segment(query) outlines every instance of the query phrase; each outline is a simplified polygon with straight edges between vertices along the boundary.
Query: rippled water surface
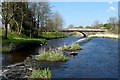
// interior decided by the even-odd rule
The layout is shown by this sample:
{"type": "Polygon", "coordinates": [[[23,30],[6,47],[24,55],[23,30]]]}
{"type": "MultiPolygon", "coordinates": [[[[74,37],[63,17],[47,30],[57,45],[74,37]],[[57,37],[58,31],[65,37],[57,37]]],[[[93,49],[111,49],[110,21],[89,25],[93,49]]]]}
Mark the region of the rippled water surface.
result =
{"type": "MultiPolygon", "coordinates": [[[[41,65],[45,67],[49,67],[52,71],[53,74],[52,75],[53,78],[117,78],[118,76],[118,44],[118,40],[113,39],[99,38],[95,38],[83,44],[80,44],[83,49],[83,50],[78,51],[78,55],[73,57],[71,56],[69,60],[66,62],[53,62],[55,63],[46,62],[38,63],[38,65],[41,65]]],[[[68,45],[80,39],[80,37],[68,37],[70,38],[65,38],[49,40],[48,44],[43,46],[43,47],[47,48],[52,47],[56,47],[63,46],[63,44],[68,44],[68,45]]],[[[3,62],[7,65],[19,62],[25,59],[26,57],[25,55],[17,54],[15,55],[17,56],[13,55],[3,55],[3,62]],[[9,61],[11,60],[12,62],[9,61]]],[[[32,50],[27,51],[29,52],[27,53],[38,53],[36,52],[42,48],[40,47],[37,48],[32,50]]]]}
{"type": "Polygon", "coordinates": [[[97,38],[93,39],[86,43],[81,46],[84,49],[78,52],[80,53],[76,56],[70,58],[68,62],[65,62],[63,66],[59,68],[51,70],[53,71],[53,77],[58,78],[58,77],[61,78],[117,78],[118,76],[118,42],[117,40],[101,38],[97,38]]]}

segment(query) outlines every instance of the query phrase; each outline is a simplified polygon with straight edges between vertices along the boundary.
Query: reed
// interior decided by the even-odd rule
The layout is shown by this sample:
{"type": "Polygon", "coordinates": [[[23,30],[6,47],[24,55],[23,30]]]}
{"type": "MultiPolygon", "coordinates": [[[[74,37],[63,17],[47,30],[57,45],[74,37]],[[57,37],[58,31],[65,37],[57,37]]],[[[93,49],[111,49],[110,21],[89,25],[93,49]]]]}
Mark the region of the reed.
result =
{"type": "Polygon", "coordinates": [[[34,58],[38,61],[64,61],[68,60],[68,56],[64,55],[61,51],[55,50],[48,50],[50,51],[45,51],[34,58]]]}
{"type": "Polygon", "coordinates": [[[50,70],[48,69],[50,68],[46,68],[43,70],[36,70],[32,71],[31,79],[32,78],[36,78],[49,79],[52,77],[52,74],[50,70]]]}
{"type": "Polygon", "coordinates": [[[80,50],[81,49],[79,44],[75,43],[70,46],[65,46],[64,45],[63,50],[67,51],[71,50],[70,51],[80,50]]]}

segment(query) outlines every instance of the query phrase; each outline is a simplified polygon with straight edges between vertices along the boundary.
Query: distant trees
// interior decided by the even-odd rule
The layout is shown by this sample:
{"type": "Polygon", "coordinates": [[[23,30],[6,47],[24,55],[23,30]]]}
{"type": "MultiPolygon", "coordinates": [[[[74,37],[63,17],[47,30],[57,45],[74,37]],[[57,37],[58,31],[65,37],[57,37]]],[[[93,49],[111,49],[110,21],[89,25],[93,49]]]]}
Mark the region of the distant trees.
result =
{"type": "Polygon", "coordinates": [[[100,27],[100,23],[97,19],[95,22],[94,20],[93,27],[94,28],[100,28],[101,26],[100,27]]]}
{"type": "Polygon", "coordinates": [[[34,37],[39,35],[39,33],[43,31],[44,28],[46,30],[44,31],[52,30],[57,31],[62,28],[64,22],[62,16],[58,13],[60,12],[52,12],[51,7],[52,9],[52,7],[49,2],[2,2],[2,7],[1,5],[2,11],[2,17],[3,23],[5,26],[5,38],[7,38],[8,28],[7,24],[8,25],[9,24],[11,25],[10,29],[14,31],[16,31],[17,35],[24,34],[30,37],[34,37]]]}
{"type": "Polygon", "coordinates": [[[79,26],[78,28],[85,28],[83,26],[79,26]]]}
{"type": "Polygon", "coordinates": [[[110,17],[108,20],[108,25],[110,25],[110,26],[109,30],[113,33],[118,33],[119,27],[119,20],[115,17],[110,17]]]}
{"type": "Polygon", "coordinates": [[[106,23],[102,26],[106,29],[110,29],[109,30],[111,29],[111,25],[106,23]]]}
{"type": "Polygon", "coordinates": [[[57,10],[56,12],[54,12],[52,17],[51,20],[53,23],[53,30],[56,31],[54,30],[60,31],[58,30],[62,29],[64,22],[63,18],[57,10]]]}
{"type": "Polygon", "coordinates": [[[85,28],[82,26],[77,26],[79,27],[74,27],[77,28],[85,28]]]}
{"type": "Polygon", "coordinates": [[[89,26],[85,26],[85,28],[94,28],[90,26],[89,26]]]}
{"type": "Polygon", "coordinates": [[[116,17],[110,17],[108,20],[108,24],[110,24],[112,28],[116,28],[117,27],[118,21],[116,17]]]}
{"type": "Polygon", "coordinates": [[[74,28],[76,27],[72,24],[71,24],[67,27],[70,28],[74,28]]]}
{"type": "Polygon", "coordinates": [[[118,21],[116,17],[110,17],[107,21],[109,22],[104,24],[103,23],[103,27],[109,31],[109,32],[117,34],[119,30],[119,19],[118,21]]]}

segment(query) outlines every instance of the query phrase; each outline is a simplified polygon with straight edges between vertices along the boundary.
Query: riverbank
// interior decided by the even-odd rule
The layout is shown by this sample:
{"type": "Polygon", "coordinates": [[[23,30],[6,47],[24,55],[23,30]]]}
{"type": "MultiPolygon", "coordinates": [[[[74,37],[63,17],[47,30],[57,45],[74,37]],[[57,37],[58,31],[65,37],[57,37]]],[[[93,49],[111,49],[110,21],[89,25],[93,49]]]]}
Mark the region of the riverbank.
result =
{"type": "Polygon", "coordinates": [[[12,51],[20,49],[24,47],[27,47],[28,45],[28,47],[36,45],[34,46],[38,46],[46,44],[49,39],[61,38],[66,37],[64,34],[65,33],[55,32],[43,32],[36,38],[32,38],[22,34],[20,35],[19,35],[15,32],[8,31],[8,39],[5,39],[4,37],[4,33],[5,33],[4,29],[0,29],[2,31],[2,35],[1,33],[0,36],[2,39],[2,49],[1,47],[0,52],[4,53],[8,53],[12,51]]]}
{"type": "MultiPolygon", "coordinates": [[[[1,75],[2,79],[9,79],[24,78],[31,78],[31,76],[32,74],[33,78],[38,76],[39,72],[34,72],[36,73],[34,74],[31,73],[35,73],[33,72],[36,71],[42,70],[42,72],[43,73],[39,73],[42,74],[44,74],[46,76],[46,74],[45,74],[44,73],[45,72],[46,73],[46,71],[46,70],[43,72],[43,70],[46,68],[48,68],[51,66],[46,66],[42,65],[44,66],[40,65],[42,66],[37,66],[37,64],[42,62],[44,63],[49,62],[47,63],[52,63],[52,64],[56,63],[56,62],[60,64],[60,63],[64,63],[64,61],[67,61],[70,56],[67,56],[68,54],[70,55],[69,52],[67,52],[63,54],[64,51],[54,50],[56,51],[52,50],[48,55],[47,52],[42,54],[40,59],[40,55],[36,57],[32,56],[33,57],[27,57],[23,62],[14,64],[13,65],[3,66],[3,72],[2,72],[3,74],[1,75]],[[64,55],[65,54],[67,55],[64,55]],[[47,60],[44,60],[45,59],[47,60]]],[[[51,69],[52,68],[50,68],[49,72],[51,69]]]]}
{"type": "Polygon", "coordinates": [[[116,34],[97,34],[93,35],[89,35],[88,38],[107,38],[116,39],[120,39],[118,35],[116,34]]]}
{"type": "Polygon", "coordinates": [[[33,46],[44,44],[48,43],[47,42],[47,40],[46,39],[42,39],[41,37],[41,39],[35,38],[10,38],[8,39],[2,39],[2,53],[7,53],[12,51],[17,50],[24,47],[33,46]]]}
{"type": "Polygon", "coordinates": [[[63,38],[67,37],[64,33],[60,32],[42,32],[40,35],[41,38],[44,38],[48,40],[51,39],[63,38]]]}

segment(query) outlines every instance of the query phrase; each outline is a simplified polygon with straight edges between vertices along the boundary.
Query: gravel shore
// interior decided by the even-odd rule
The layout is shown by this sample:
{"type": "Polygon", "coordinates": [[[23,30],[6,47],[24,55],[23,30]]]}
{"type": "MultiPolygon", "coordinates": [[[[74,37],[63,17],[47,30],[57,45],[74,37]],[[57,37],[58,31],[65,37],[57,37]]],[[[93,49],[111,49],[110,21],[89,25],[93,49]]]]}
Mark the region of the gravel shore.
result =
{"type": "Polygon", "coordinates": [[[89,35],[88,37],[90,38],[94,37],[107,38],[111,38],[118,39],[120,37],[116,34],[97,34],[93,35],[89,35]]]}

